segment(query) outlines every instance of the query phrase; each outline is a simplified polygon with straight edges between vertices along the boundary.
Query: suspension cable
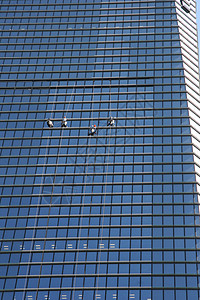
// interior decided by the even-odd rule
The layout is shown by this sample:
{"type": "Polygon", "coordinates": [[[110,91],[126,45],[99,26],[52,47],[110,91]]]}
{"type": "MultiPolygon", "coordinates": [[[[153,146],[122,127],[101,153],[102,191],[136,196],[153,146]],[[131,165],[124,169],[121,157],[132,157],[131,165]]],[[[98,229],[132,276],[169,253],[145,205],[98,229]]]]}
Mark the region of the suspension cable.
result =
{"type": "MultiPolygon", "coordinates": [[[[86,158],[85,171],[84,185],[82,190],[83,190],[82,206],[81,209],[80,218],[79,231],[77,249],[76,256],[75,273],[74,271],[75,277],[74,275],[73,290],[73,295],[72,300],[76,299],[75,298],[75,291],[77,274],[78,262],[80,248],[81,238],[81,232],[83,220],[85,204],[85,200],[87,184],[88,171],[89,163],[89,155],[91,140],[92,137],[89,134],[88,139],[89,137],[88,146],[88,150],[86,158]]],[[[92,101],[92,105],[91,118],[93,122],[93,109],[94,91],[94,79],[93,81],[93,86],[92,101]]]]}
{"type": "Polygon", "coordinates": [[[75,81],[74,84],[73,89],[71,94],[69,103],[68,104],[66,112],[66,117],[68,112],[73,96],[74,96],[75,85],[75,81]]]}
{"type": "MultiPolygon", "coordinates": [[[[108,171],[110,154],[110,150],[111,132],[111,127],[110,125],[109,132],[109,140],[107,149],[109,150],[107,152],[106,167],[105,182],[104,189],[103,208],[101,220],[101,226],[100,231],[101,229],[101,234],[99,242],[99,250],[98,261],[97,272],[96,285],[95,294],[95,298],[97,298],[97,295],[99,287],[100,270],[101,262],[101,255],[103,247],[103,242],[102,244],[103,238],[104,221],[105,217],[105,209],[107,186],[108,171]]],[[[110,116],[111,114],[111,79],[110,82],[110,90],[109,94],[110,100],[109,98],[110,108],[110,116]]]]}
{"type": "MultiPolygon", "coordinates": [[[[49,222],[50,211],[53,204],[56,204],[54,203],[53,202],[53,197],[55,185],[57,171],[59,164],[60,153],[63,137],[65,131],[63,130],[61,130],[61,134],[60,141],[58,148],[58,152],[56,160],[56,164],[55,168],[53,181],[52,184],[52,188],[50,200],[49,207],[47,222],[45,235],[44,240],[44,245],[42,255],[40,267],[40,273],[41,275],[42,268],[42,264],[45,252],[45,248],[46,244],[47,234],[48,230],[49,222]]],[[[72,98],[72,94],[71,93],[70,101],[68,105],[69,108],[69,106],[72,98]]],[[[38,287],[39,289],[40,278],[39,279],[38,283],[38,287]]],[[[37,290],[36,298],[37,300],[38,288],[37,290]]],[[[74,87],[72,92],[73,94],[74,89],[74,87]]],[[[75,82],[74,85],[75,87],[75,82]]],[[[55,250],[55,247],[54,248],[55,250]]]]}
{"type": "MultiPolygon", "coordinates": [[[[33,239],[35,235],[36,230],[36,226],[39,215],[38,216],[39,211],[40,203],[42,195],[42,191],[44,178],[46,165],[47,160],[47,156],[49,144],[50,136],[48,135],[44,160],[42,171],[41,181],[39,193],[38,200],[36,208],[35,219],[33,226],[32,240],[31,243],[30,247],[30,251],[27,263],[27,269],[25,277],[24,287],[23,291],[22,300],[25,300],[26,294],[25,296],[28,277],[29,269],[31,258],[32,253],[33,249],[34,240],[33,239]]],[[[58,87],[58,83],[57,83],[55,91],[51,112],[50,116],[52,117],[54,109],[56,98],[57,91],[58,87]]]]}

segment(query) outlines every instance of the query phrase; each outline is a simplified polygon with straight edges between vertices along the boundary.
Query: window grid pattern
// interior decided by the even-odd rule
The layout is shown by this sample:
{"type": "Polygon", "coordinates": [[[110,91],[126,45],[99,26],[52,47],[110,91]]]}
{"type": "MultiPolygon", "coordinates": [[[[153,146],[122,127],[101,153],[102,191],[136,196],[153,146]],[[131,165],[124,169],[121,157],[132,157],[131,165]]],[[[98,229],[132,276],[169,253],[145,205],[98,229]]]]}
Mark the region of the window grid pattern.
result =
{"type": "Polygon", "coordinates": [[[1,154],[0,191],[1,195],[0,238],[0,299],[58,300],[102,300],[123,299],[152,300],[157,299],[190,300],[199,299],[199,209],[196,171],[194,161],[194,148],[191,131],[193,127],[188,107],[188,100],[175,1],[94,1],[16,0],[14,6],[11,1],[3,0],[1,8],[1,35],[2,41],[0,51],[2,57],[1,76],[1,109],[0,150],[1,154]],[[88,136],[90,125],[97,125],[97,134],[88,136]],[[55,126],[50,129],[45,122],[49,117],[55,126]],[[109,116],[114,117],[115,126],[108,126],[109,116]],[[66,115],[67,127],[61,129],[61,122],[66,115]]]}

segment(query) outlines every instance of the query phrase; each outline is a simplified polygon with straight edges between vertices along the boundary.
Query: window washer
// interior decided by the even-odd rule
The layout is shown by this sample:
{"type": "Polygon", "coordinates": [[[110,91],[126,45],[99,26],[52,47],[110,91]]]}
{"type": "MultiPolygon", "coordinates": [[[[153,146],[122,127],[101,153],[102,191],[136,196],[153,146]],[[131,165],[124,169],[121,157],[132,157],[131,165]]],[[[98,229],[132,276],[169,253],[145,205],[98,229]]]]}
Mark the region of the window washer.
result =
{"type": "Polygon", "coordinates": [[[95,124],[91,126],[89,130],[89,133],[88,134],[92,136],[97,133],[97,129],[95,124]]]}
{"type": "Polygon", "coordinates": [[[61,127],[65,127],[66,129],[67,125],[67,121],[66,117],[64,117],[61,123],[61,127]]]}
{"type": "Polygon", "coordinates": [[[52,128],[53,126],[53,122],[49,119],[48,118],[47,123],[48,127],[52,128]]]}
{"type": "Polygon", "coordinates": [[[114,117],[110,116],[109,120],[108,118],[107,126],[114,126],[115,124],[115,122],[114,117]]]}

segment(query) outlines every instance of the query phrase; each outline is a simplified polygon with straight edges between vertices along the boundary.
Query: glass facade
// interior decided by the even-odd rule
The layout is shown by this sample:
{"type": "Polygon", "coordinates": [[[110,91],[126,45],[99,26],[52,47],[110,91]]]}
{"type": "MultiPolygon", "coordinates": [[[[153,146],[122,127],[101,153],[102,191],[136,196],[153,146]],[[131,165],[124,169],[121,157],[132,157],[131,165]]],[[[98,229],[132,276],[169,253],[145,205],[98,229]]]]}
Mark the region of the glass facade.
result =
{"type": "Polygon", "coordinates": [[[200,284],[199,177],[200,171],[199,86],[196,17],[196,1],[124,0],[1,0],[1,44],[0,53],[2,62],[0,82],[1,102],[0,150],[1,154],[0,185],[0,240],[0,300],[129,300],[200,300],[200,284]]]}

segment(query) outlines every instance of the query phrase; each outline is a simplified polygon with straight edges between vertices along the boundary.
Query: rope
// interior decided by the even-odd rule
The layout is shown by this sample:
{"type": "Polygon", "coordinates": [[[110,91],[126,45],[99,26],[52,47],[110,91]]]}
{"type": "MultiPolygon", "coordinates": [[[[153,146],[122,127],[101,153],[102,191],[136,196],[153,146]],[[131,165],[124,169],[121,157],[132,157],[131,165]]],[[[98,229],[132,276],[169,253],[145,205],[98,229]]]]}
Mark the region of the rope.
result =
{"type": "MultiPolygon", "coordinates": [[[[42,172],[41,184],[40,187],[38,200],[36,208],[35,221],[33,227],[32,242],[31,240],[30,252],[27,264],[27,271],[25,276],[26,280],[25,278],[24,288],[23,291],[22,300],[24,299],[25,300],[25,296],[26,290],[25,290],[27,285],[29,269],[31,259],[32,249],[33,251],[33,246],[34,242],[33,239],[35,235],[36,229],[36,225],[38,218],[39,208],[42,192],[42,186],[44,178],[46,164],[47,158],[47,154],[48,150],[49,142],[50,137],[48,135],[47,141],[45,154],[44,158],[44,162],[42,172]]],[[[51,113],[51,118],[53,113],[53,112],[55,104],[57,90],[58,88],[58,84],[57,84],[54,97],[51,113]]]]}
{"type": "Polygon", "coordinates": [[[92,119],[91,117],[92,121],[93,124],[93,116],[94,106],[93,108],[94,104],[93,101],[94,103],[94,79],[93,81],[93,88],[92,101],[92,119]]]}
{"type": "Polygon", "coordinates": [[[71,105],[72,98],[74,95],[75,85],[75,81],[74,83],[73,90],[72,91],[69,103],[68,104],[66,112],[66,117],[69,109],[70,103],[71,105]]]}
{"type": "MultiPolygon", "coordinates": [[[[89,162],[89,156],[90,144],[92,136],[89,135],[88,137],[89,139],[88,148],[88,152],[86,158],[85,175],[84,185],[83,190],[83,194],[81,211],[80,218],[79,232],[77,249],[76,262],[75,266],[75,270],[74,274],[75,274],[74,278],[73,289],[73,295],[72,300],[76,299],[75,298],[75,291],[77,274],[78,262],[80,246],[81,238],[81,229],[83,221],[85,199],[87,183],[88,172],[89,162]]],[[[92,109],[91,113],[92,115],[91,119],[93,120],[93,108],[94,90],[94,80],[93,82],[93,86],[92,103],[92,109]]]]}
{"type": "MultiPolygon", "coordinates": [[[[109,137],[108,150],[107,154],[106,169],[105,187],[104,192],[103,208],[102,217],[102,225],[100,229],[101,231],[101,236],[99,244],[100,245],[102,245],[103,237],[104,222],[105,214],[105,208],[106,198],[107,184],[108,170],[110,154],[110,149],[111,131],[111,126],[109,129],[109,137]]],[[[97,294],[99,287],[99,279],[100,271],[101,259],[102,247],[100,246],[99,253],[99,257],[97,269],[97,277],[96,290],[96,294],[97,294]]]]}
{"type": "MultiPolygon", "coordinates": [[[[51,197],[49,207],[48,218],[46,227],[46,231],[44,241],[44,247],[41,261],[42,263],[43,262],[44,252],[45,247],[46,243],[47,234],[49,221],[50,209],[51,209],[53,196],[55,184],[56,177],[57,171],[59,165],[60,151],[62,143],[63,138],[64,130],[62,130],[61,135],[58,151],[58,153],[56,163],[55,173],[53,182],[52,187],[51,197]]],[[[67,107],[66,113],[67,113],[72,99],[75,87],[75,82],[74,85],[70,98],[70,100],[67,107]]],[[[42,268],[42,264],[41,262],[40,268],[40,273],[41,275],[42,268]]],[[[38,283],[38,289],[39,287],[39,281],[38,283]]],[[[37,300],[37,296],[36,294],[36,298],[37,300]]],[[[37,293],[38,295],[38,290],[37,293]]]]}
{"type": "MultiPolygon", "coordinates": [[[[41,275],[42,268],[42,264],[44,256],[46,243],[48,228],[49,224],[49,220],[50,212],[51,208],[54,203],[52,203],[53,196],[54,192],[56,176],[58,167],[59,165],[60,151],[62,143],[63,138],[64,130],[61,131],[61,136],[59,145],[58,149],[58,153],[57,157],[55,170],[53,183],[52,184],[52,188],[50,201],[49,206],[48,217],[47,222],[45,235],[44,240],[44,246],[41,260],[40,269],[40,273],[41,275]]],[[[38,283],[38,287],[39,289],[40,278],[39,279],[38,283]]],[[[37,298],[38,292],[38,288],[36,294],[36,300],[37,298]]]]}
{"type": "Polygon", "coordinates": [[[110,106],[109,104],[110,108],[110,117],[111,115],[111,80],[110,78],[110,82],[109,95],[110,100],[109,98],[110,101],[109,102],[110,106]]]}
{"type": "MultiPolygon", "coordinates": [[[[99,257],[97,269],[96,289],[96,293],[95,291],[96,297],[94,298],[97,298],[97,295],[99,287],[99,280],[101,260],[101,255],[103,247],[100,247],[104,244],[102,244],[103,238],[104,220],[105,216],[105,206],[106,200],[107,182],[109,161],[110,149],[111,131],[111,127],[110,125],[109,132],[109,139],[108,148],[106,164],[106,173],[105,182],[104,197],[103,204],[102,221],[102,225],[100,231],[101,229],[101,237],[99,243],[99,257]]],[[[110,106],[109,112],[110,110],[110,117],[111,115],[111,79],[110,82],[109,100],[110,106]]]]}

